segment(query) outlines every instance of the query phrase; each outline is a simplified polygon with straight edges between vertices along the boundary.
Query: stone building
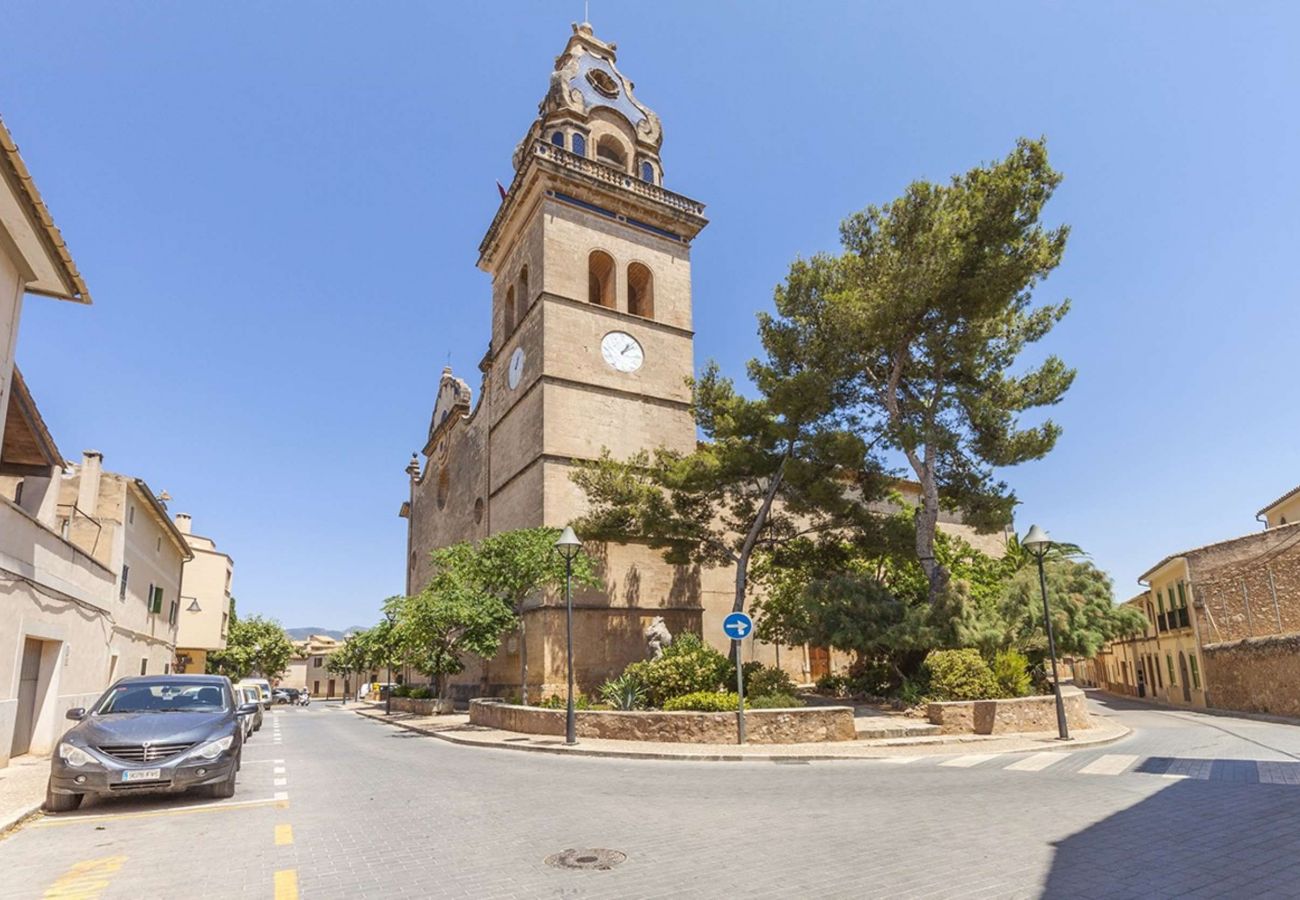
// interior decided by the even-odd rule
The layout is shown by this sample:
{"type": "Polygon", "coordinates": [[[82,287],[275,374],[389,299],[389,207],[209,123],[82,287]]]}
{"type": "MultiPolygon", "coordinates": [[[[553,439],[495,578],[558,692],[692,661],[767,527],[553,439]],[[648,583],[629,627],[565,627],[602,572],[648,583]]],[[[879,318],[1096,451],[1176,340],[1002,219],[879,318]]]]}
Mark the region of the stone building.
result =
{"type": "Polygon", "coordinates": [[[327,666],[329,656],[344,645],[347,639],[340,640],[327,635],[312,634],[306,639],[294,642],[294,651],[283,675],[276,682],[277,687],[308,689],[314,698],[323,699],[340,698],[355,691],[358,685],[364,678],[364,674],[341,675],[330,671],[327,666]]]}
{"type": "Polygon", "coordinates": [[[1108,645],[1083,674],[1083,679],[1122,693],[1152,698],[1175,705],[1300,715],[1300,583],[1300,517],[1289,504],[1300,498],[1300,487],[1259,512],[1266,524],[1265,530],[1169,555],[1146,572],[1140,580],[1150,588],[1127,602],[1142,611],[1150,623],[1144,635],[1108,645]]]}
{"type": "Polygon", "coordinates": [[[176,640],[176,657],[173,670],[179,673],[205,673],[208,653],[226,648],[230,615],[233,561],[229,555],[219,551],[213,539],[192,533],[192,516],[179,512],[173,519],[177,531],[181,533],[194,558],[184,564],[176,640]]]}
{"type": "MultiPolygon", "coordinates": [[[[686,453],[695,449],[697,436],[687,379],[694,374],[691,269],[691,243],[707,223],[702,203],[665,188],[661,124],[616,65],[616,47],[577,24],[550,76],[550,86],[513,157],[515,175],[479,247],[479,267],[491,277],[491,333],[476,403],[467,380],[443,370],[421,458],[413,456],[408,466],[409,496],[400,513],[408,519],[407,593],[416,592],[430,580],[429,550],[507,530],[541,526],[561,527],[585,513],[587,500],[570,478],[575,460],[594,460],[607,448],[616,459],[661,446],[686,453]]],[[[673,633],[693,631],[724,649],[728,643],[720,624],[733,603],[734,570],[668,565],[659,552],[640,543],[587,545],[597,559],[606,589],[575,594],[574,619],[577,681],[586,692],[646,653],[644,629],[659,616],[673,633]]],[[[561,597],[539,596],[523,606],[530,687],[557,692],[565,681],[565,617],[561,597]]],[[[521,638],[514,636],[495,659],[472,667],[452,682],[457,695],[518,691],[521,638]]],[[[800,682],[830,671],[832,657],[823,649],[799,647],[780,650],[780,663],[800,682]]],[[[744,657],[773,663],[778,649],[748,641],[744,657]]]]}

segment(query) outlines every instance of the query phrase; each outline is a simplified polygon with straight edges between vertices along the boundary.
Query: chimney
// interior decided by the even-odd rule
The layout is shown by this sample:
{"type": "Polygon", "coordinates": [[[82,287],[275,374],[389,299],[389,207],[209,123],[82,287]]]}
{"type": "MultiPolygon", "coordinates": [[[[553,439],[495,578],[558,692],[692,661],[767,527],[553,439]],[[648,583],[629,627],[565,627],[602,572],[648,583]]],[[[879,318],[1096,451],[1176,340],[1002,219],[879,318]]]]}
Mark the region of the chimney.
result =
{"type": "Polygon", "coordinates": [[[192,517],[186,513],[177,513],[174,518],[174,523],[178,531],[185,535],[191,534],[192,517]]]}
{"type": "Polygon", "coordinates": [[[83,514],[92,518],[97,515],[97,510],[102,470],[102,462],[103,454],[94,450],[85,450],[80,468],[77,501],[77,507],[83,514]]]}

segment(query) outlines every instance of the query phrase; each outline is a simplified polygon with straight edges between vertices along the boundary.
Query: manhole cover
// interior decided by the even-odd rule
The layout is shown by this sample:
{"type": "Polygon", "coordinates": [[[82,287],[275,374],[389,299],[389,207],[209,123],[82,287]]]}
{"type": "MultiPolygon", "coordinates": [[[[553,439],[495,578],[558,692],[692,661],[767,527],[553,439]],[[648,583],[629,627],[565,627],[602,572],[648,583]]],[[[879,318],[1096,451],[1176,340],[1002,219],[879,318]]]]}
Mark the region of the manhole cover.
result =
{"type": "Polygon", "coordinates": [[[582,869],[607,870],[624,862],[627,855],[619,851],[606,849],[567,849],[546,858],[545,862],[553,867],[569,869],[582,869]]]}

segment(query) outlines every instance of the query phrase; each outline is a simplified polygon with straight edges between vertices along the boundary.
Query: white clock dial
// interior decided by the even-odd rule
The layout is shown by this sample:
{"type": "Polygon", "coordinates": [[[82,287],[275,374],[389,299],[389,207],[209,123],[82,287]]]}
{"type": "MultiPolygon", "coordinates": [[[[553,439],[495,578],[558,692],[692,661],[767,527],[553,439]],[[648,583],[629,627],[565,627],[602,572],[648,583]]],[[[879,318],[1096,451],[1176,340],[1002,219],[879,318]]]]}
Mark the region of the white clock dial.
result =
{"type": "Polygon", "coordinates": [[[630,373],[640,368],[644,360],[644,353],[642,348],[635,338],[625,332],[614,331],[605,335],[601,345],[602,355],[605,361],[612,367],[621,372],[630,373]]]}
{"type": "Polygon", "coordinates": [[[525,363],[525,354],[522,347],[517,347],[510,358],[507,375],[509,388],[513,390],[517,387],[522,377],[525,363]]]}

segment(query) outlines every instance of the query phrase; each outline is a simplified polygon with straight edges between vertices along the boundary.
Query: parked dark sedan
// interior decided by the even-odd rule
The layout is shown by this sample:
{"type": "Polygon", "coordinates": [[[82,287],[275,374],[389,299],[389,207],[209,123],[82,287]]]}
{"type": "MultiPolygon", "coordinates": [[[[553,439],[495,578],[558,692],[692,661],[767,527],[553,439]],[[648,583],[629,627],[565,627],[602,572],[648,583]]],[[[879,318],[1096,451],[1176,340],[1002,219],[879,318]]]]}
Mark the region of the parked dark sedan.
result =
{"type": "Polygon", "coordinates": [[[78,722],[62,738],[53,757],[45,808],[55,812],[76,810],[85,794],[110,794],[142,790],[180,791],[201,786],[214,798],[228,798],[234,795],[243,741],[239,716],[252,713],[251,705],[238,704],[229,681],[225,676],[176,675],[127,677],[114,683],[90,709],[69,709],[67,717],[78,722]]]}

